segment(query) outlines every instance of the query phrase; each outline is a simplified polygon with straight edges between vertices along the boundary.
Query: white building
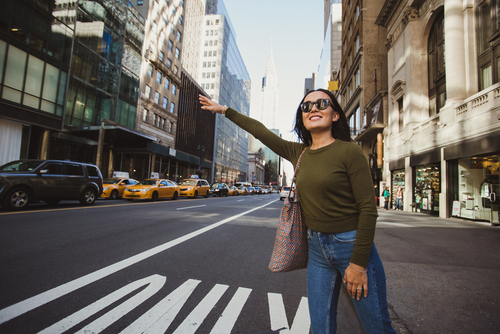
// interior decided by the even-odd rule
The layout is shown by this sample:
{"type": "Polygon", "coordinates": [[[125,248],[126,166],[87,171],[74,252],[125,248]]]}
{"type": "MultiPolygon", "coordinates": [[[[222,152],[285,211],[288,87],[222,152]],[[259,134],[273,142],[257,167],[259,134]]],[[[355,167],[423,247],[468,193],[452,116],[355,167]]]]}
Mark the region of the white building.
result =
{"type": "Polygon", "coordinates": [[[270,57],[266,66],[265,75],[262,80],[262,84],[260,98],[260,109],[259,120],[267,127],[271,129],[276,128],[276,114],[277,116],[279,97],[278,82],[275,65],[273,57],[273,52],[271,49],[270,57]]]}

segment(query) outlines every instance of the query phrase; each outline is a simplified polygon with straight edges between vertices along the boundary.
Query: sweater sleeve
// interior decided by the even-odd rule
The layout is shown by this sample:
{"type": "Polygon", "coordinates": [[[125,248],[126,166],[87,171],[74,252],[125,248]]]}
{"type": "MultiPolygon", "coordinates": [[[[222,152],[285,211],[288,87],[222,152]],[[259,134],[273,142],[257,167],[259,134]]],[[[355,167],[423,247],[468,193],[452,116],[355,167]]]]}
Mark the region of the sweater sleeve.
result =
{"type": "Polygon", "coordinates": [[[275,153],[287,160],[291,161],[294,166],[303,147],[303,145],[295,142],[288,141],[280,137],[268,129],[260,122],[252,118],[242,114],[231,108],[228,108],[225,113],[225,116],[241,128],[251,134],[257,139],[261,141],[261,142],[275,153]]]}
{"type": "Polygon", "coordinates": [[[378,216],[373,190],[373,182],[371,177],[367,160],[359,146],[352,142],[349,147],[347,166],[348,174],[359,215],[359,220],[357,230],[357,236],[353,253],[351,257],[351,262],[366,268],[368,263],[368,259],[372,248],[375,232],[376,221],[378,216]]]}

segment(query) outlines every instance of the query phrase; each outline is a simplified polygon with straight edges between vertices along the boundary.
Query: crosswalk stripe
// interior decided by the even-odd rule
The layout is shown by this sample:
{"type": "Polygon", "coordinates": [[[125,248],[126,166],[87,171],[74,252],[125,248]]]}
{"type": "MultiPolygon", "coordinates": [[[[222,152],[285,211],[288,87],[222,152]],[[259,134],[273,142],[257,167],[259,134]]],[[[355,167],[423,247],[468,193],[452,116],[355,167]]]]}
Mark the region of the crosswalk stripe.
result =
{"type": "Polygon", "coordinates": [[[243,288],[240,287],[236,292],[212,330],[209,334],[230,334],[233,327],[252,290],[253,289],[243,288]]]}
{"type": "Polygon", "coordinates": [[[53,334],[62,333],[77,325],[100,311],[134,291],[147,284],[147,287],[136,295],[128,299],[124,302],[88,325],[77,333],[97,333],[101,331],[133,309],[160,290],[163,286],[166,280],[165,276],[155,275],[133,282],[106,296],[86,307],[78,311],[38,333],[39,334],[53,334]]]}
{"type": "Polygon", "coordinates": [[[199,327],[222,296],[229,286],[228,285],[216,284],[212,289],[195,308],[187,317],[175,331],[174,334],[194,334],[199,327]]]}
{"type": "Polygon", "coordinates": [[[163,299],[121,332],[119,334],[140,334],[138,333],[150,334],[165,333],[177,315],[184,304],[201,281],[192,279],[189,279],[163,299]]]}
{"type": "Polygon", "coordinates": [[[310,320],[308,311],[307,298],[303,296],[294,318],[291,328],[289,327],[282,295],[275,293],[268,293],[268,298],[271,326],[271,330],[275,331],[279,331],[280,334],[308,334],[310,327],[310,320]]]}

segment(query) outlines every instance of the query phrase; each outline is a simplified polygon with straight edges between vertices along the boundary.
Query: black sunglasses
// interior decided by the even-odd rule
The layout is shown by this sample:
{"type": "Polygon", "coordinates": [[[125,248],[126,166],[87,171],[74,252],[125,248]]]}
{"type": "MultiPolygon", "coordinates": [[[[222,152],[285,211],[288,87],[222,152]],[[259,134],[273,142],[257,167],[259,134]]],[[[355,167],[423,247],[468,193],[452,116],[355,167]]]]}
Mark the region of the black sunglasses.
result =
{"type": "MultiPolygon", "coordinates": [[[[318,110],[325,110],[328,106],[330,104],[330,100],[328,99],[318,99],[318,100],[314,102],[310,102],[310,101],[302,103],[300,106],[301,110],[305,113],[309,113],[312,109],[315,104],[318,110]]],[[[333,109],[333,104],[332,107],[333,109]]]]}

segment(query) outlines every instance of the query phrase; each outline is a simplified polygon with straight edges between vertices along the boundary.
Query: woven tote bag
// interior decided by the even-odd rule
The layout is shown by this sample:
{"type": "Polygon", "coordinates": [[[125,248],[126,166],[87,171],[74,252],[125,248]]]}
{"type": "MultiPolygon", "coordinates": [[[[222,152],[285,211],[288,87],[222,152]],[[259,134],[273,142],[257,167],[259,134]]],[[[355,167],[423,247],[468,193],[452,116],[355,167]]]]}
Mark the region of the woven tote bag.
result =
{"type": "Polygon", "coordinates": [[[294,175],[290,189],[289,196],[285,198],[284,205],[281,212],[277,231],[275,243],[269,266],[269,269],[274,272],[284,272],[307,268],[308,251],[307,228],[303,221],[302,212],[299,199],[298,192],[295,190],[295,196],[291,199],[292,187],[295,182],[297,173],[302,156],[306,149],[305,147],[298,159],[295,169],[294,175]]]}

